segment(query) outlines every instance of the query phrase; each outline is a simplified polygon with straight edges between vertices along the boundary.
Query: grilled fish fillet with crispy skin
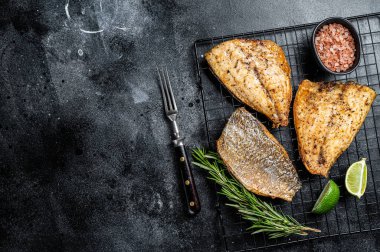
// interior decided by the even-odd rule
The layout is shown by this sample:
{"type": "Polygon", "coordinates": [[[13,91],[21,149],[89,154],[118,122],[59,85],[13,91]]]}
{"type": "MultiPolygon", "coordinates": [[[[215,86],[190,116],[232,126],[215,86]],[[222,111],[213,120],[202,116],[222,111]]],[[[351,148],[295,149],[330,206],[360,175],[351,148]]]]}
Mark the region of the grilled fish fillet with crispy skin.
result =
{"type": "Polygon", "coordinates": [[[286,151],[282,146],[266,128],[251,114],[244,108],[238,108],[232,115],[225,127],[221,136],[217,141],[217,150],[228,170],[246,189],[256,194],[273,198],[280,198],[287,201],[291,201],[296,192],[300,189],[301,183],[295,168],[290,160],[286,151]]]}
{"type": "Polygon", "coordinates": [[[308,80],[304,80],[300,85],[296,95],[293,108],[295,125],[297,135],[299,152],[304,164],[310,173],[322,175],[328,177],[329,170],[343,152],[348,148],[364,121],[376,96],[376,92],[367,86],[363,86],[353,82],[342,83],[336,82],[312,82],[308,80]]]}
{"type": "Polygon", "coordinates": [[[222,43],[214,47],[204,55],[212,71],[220,81],[232,94],[236,98],[253,109],[267,116],[273,123],[273,127],[284,126],[288,125],[288,119],[290,104],[292,97],[292,89],[290,81],[290,68],[284,54],[282,48],[272,41],[268,40],[233,39],[222,43]]]}

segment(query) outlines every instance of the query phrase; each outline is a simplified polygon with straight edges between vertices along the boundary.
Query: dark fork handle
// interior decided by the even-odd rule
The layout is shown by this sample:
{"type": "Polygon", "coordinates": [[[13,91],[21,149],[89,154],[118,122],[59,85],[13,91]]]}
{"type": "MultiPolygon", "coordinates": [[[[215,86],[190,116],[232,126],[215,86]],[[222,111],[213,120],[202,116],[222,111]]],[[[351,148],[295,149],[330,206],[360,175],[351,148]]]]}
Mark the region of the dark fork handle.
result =
{"type": "Polygon", "coordinates": [[[183,184],[186,197],[186,202],[188,211],[190,215],[194,215],[198,213],[201,209],[197,191],[196,188],[190,164],[185,147],[184,145],[180,145],[175,147],[176,152],[181,172],[182,182],[183,184]]]}

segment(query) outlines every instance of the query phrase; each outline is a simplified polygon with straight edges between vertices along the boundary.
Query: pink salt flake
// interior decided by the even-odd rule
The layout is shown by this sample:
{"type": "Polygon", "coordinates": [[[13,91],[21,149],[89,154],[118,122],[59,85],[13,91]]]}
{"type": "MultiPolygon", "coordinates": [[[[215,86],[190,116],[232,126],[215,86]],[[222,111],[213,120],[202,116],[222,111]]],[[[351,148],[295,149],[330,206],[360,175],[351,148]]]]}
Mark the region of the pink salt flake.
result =
{"type": "Polygon", "coordinates": [[[340,24],[333,23],[328,25],[324,25],[319,31],[316,36],[315,40],[317,52],[319,57],[324,65],[329,69],[336,72],[346,71],[352,66],[355,60],[355,52],[356,50],[354,40],[350,32],[347,28],[340,24]]]}

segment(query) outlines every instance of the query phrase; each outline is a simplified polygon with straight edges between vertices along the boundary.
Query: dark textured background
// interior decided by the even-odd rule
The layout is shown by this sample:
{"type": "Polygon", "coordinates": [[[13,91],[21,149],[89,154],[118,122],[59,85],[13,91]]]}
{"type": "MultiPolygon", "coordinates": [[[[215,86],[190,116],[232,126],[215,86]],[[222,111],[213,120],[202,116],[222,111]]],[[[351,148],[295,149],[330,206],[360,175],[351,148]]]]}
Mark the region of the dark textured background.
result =
{"type": "MultiPolygon", "coordinates": [[[[169,66],[180,113],[179,123],[190,147],[206,143],[201,105],[195,81],[195,67],[192,48],[193,42],[199,38],[319,21],[330,16],[350,16],[380,11],[379,1],[287,1],[221,0],[203,1],[103,0],[101,12],[99,1],[70,1],[68,8],[70,20],[65,13],[65,1],[49,0],[40,1],[0,0],[0,202],[1,226],[0,247],[3,251],[210,251],[222,249],[217,227],[213,187],[205,178],[205,174],[196,170],[195,175],[202,203],[202,211],[196,218],[189,218],[184,214],[180,188],[177,183],[178,173],[173,161],[168,126],[163,116],[161,101],[154,68],[156,64],[169,66]],[[103,30],[95,34],[89,34],[80,30],[103,30]]],[[[380,251],[380,234],[363,234],[340,239],[329,239],[278,248],[277,251],[303,251],[307,249],[318,251],[380,251]]]]}

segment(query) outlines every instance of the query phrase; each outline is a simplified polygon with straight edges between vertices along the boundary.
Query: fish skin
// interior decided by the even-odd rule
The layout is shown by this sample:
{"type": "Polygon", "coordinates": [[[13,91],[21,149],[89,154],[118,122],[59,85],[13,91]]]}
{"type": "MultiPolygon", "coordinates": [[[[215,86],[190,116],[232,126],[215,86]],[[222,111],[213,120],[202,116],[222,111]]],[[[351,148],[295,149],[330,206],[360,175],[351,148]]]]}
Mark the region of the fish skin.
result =
{"type": "Polygon", "coordinates": [[[231,92],[234,97],[253,109],[267,116],[273,123],[273,127],[283,126],[287,126],[291,100],[292,100],[292,87],[290,81],[290,75],[291,71],[282,48],[272,41],[267,40],[233,39],[217,45],[204,55],[209,65],[211,70],[224,86],[231,92]]]}
{"type": "Polygon", "coordinates": [[[297,136],[299,153],[305,166],[310,173],[321,175],[327,177],[331,168],[339,157],[350,145],[365,119],[376,96],[376,92],[370,88],[354,82],[312,82],[304,79],[301,83],[296,94],[293,109],[294,119],[297,136]]]}
{"type": "Polygon", "coordinates": [[[217,150],[220,156],[230,173],[248,190],[256,194],[273,198],[280,198],[290,202],[295,194],[302,186],[295,168],[290,160],[286,151],[283,147],[269,131],[250,113],[242,107],[235,110],[225,127],[220,138],[217,141],[217,150]]]}

